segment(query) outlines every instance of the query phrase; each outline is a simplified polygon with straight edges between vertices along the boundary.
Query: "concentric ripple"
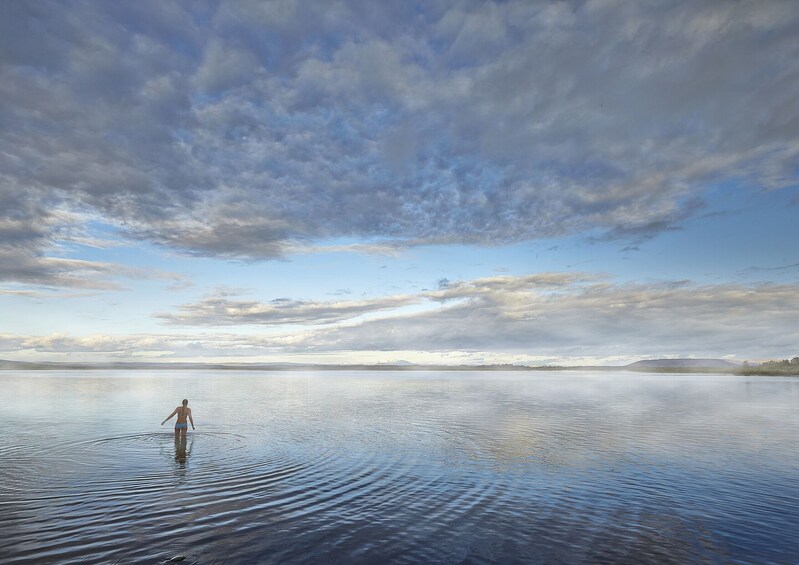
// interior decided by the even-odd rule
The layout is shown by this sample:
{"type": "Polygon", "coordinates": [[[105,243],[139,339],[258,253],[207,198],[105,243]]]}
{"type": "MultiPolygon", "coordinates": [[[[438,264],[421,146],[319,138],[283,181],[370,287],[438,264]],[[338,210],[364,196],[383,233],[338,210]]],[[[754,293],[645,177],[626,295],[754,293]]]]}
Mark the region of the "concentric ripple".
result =
{"type": "Polygon", "coordinates": [[[292,375],[201,375],[192,380],[167,374],[149,378],[120,374],[100,397],[104,381],[64,379],[59,406],[81,406],[67,415],[52,409],[22,377],[0,375],[0,397],[6,378],[28,393],[26,406],[0,406],[0,563],[160,563],[179,554],[186,563],[510,563],[600,562],[627,563],[739,562],[786,563],[799,553],[799,456],[793,448],[799,438],[799,394],[779,383],[720,377],[713,381],[643,377],[634,383],[622,377],[483,375],[292,375]],[[188,382],[199,428],[177,443],[171,430],[157,427],[158,416],[143,409],[167,394],[180,399],[188,382]],[[29,403],[36,401],[36,414],[55,413],[53,421],[30,416],[29,403]],[[109,404],[121,418],[108,419],[109,404]]]}

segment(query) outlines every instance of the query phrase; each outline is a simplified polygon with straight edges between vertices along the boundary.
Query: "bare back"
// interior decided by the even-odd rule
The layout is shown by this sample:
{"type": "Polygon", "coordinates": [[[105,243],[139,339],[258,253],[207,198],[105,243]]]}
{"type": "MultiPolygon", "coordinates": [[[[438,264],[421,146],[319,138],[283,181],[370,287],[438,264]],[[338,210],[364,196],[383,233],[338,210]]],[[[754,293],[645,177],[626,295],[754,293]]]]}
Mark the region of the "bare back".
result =
{"type": "Polygon", "coordinates": [[[180,424],[181,423],[187,423],[187,418],[191,417],[191,409],[188,407],[180,406],[175,409],[177,415],[177,419],[176,423],[180,424]]]}

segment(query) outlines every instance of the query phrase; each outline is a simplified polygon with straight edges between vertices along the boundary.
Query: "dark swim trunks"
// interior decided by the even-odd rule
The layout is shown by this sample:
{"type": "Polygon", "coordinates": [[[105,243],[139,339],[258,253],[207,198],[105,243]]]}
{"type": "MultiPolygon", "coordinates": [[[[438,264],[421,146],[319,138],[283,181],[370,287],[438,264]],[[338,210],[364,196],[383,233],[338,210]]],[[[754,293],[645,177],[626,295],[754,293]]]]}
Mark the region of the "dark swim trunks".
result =
{"type": "Polygon", "coordinates": [[[175,429],[187,429],[188,424],[186,423],[176,423],[175,425],[175,429]]]}

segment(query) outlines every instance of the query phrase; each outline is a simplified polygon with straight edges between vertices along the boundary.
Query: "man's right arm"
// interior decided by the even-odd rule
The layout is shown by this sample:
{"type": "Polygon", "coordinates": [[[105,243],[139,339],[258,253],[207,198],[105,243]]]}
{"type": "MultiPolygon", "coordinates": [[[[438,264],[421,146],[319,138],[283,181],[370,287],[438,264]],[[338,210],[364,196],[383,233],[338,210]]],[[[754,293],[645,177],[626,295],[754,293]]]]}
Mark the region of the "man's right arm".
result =
{"type": "Polygon", "coordinates": [[[163,425],[166,421],[170,419],[177,413],[178,409],[179,408],[175,408],[175,410],[163,421],[162,421],[161,425],[163,425]]]}

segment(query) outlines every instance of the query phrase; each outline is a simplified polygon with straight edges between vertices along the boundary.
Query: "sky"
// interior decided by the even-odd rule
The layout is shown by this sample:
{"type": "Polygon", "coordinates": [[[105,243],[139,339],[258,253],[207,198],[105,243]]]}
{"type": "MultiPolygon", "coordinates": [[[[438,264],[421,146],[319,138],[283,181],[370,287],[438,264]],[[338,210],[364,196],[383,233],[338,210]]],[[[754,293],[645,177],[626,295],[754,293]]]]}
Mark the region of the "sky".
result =
{"type": "Polygon", "coordinates": [[[96,361],[511,364],[618,364],[658,357],[723,358],[736,361],[794,357],[799,351],[799,5],[794,1],[615,0],[487,2],[143,1],[132,2],[8,0],[0,3],[0,358],[24,361],[96,361]]]}

